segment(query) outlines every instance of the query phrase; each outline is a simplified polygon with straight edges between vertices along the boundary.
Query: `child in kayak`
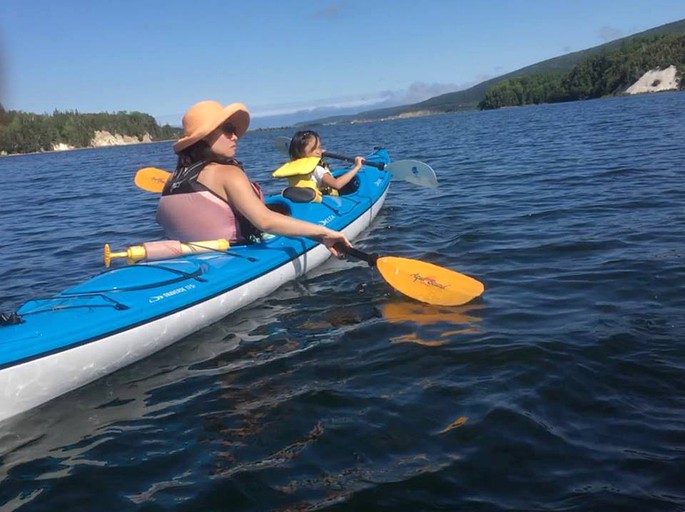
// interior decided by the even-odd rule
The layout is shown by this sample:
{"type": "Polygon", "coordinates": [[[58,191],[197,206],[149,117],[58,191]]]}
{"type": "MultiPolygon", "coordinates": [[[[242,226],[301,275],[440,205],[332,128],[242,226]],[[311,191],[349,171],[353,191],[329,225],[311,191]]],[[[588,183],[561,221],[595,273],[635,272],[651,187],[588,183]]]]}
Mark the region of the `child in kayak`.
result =
{"type": "Polygon", "coordinates": [[[184,136],[174,144],[174,151],[178,156],[177,168],[165,185],[157,210],[157,220],[170,239],[184,241],[226,239],[233,243],[245,243],[252,232],[261,231],[287,236],[303,236],[318,240],[325,245],[334,256],[341,256],[334,244],[352,245],[344,234],[319,225],[300,220],[272,211],[265,206],[262,193],[258,186],[250,182],[240,162],[234,159],[239,138],[247,131],[250,118],[248,110],[243,104],[234,103],[225,107],[215,101],[201,101],[190,108],[183,117],[184,136]]]}
{"type": "MultiPolygon", "coordinates": [[[[355,157],[354,167],[339,177],[334,177],[331,173],[326,163],[322,159],[312,173],[310,179],[314,182],[317,189],[323,194],[328,194],[337,195],[340,190],[351,181],[361,168],[364,160],[361,156],[355,157]]],[[[324,154],[324,148],[322,147],[320,137],[315,131],[308,130],[296,132],[292,137],[289,148],[289,155],[292,160],[309,157],[317,157],[321,159],[324,154]]]]}

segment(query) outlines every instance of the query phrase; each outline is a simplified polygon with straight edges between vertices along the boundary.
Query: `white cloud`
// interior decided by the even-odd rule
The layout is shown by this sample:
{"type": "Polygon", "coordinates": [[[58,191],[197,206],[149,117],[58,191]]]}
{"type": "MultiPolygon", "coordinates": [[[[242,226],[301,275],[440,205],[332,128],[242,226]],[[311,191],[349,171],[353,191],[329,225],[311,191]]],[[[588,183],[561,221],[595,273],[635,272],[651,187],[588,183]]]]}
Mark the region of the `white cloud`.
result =
{"type": "Polygon", "coordinates": [[[413,82],[407,90],[402,91],[388,92],[387,101],[393,102],[396,105],[411,104],[420,102],[439,95],[463,89],[465,87],[454,84],[428,83],[422,82],[413,82]]]}
{"type": "Polygon", "coordinates": [[[289,114],[297,112],[308,111],[312,111],[324,109],[347,109],[357,107],[361,109],[378,104],[384,101],[383,93],[379,93],[375,95],[368,95],[353,97],[343,97],[322,99],[305,102],[292,103],[275,105],[268,105],[256,106],[250,110],[253,117],[260,117],[289,114]]]}
{"type": "Polygon", "coordinates": [[[420,102],[439,95],[463,89],[469,86],[460,86],[456,84],[449,84],[414,82],[407,89],[399,90],[387,90],[356,96],[329,98],[296,103],[257,106],[251,109],[253,117],[259,117],[288,114],[296,112],[326,109],[344,109],[357,108],[361,110],[412,104],[420,102]]]}

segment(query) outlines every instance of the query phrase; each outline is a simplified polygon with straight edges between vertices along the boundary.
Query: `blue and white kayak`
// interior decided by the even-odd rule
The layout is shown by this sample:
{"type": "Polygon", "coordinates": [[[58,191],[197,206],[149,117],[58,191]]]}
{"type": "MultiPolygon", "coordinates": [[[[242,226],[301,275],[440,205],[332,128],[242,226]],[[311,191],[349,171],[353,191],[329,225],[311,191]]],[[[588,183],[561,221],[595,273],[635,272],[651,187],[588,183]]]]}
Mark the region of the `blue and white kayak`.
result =
{"type": "MultiPolygon", "coordinates": [[[[276,236],[256,244],[232,247],[225,253],[211,252],[111,269],[91,279],[48,298],[27,301],[16,312],[19,323],[0,325],[0,421],[28,410],[142,359],[219,320],[321,265],[331,255],[325,247],[309,239],[276,236]]],[[[390,182],[390,173],[365,165],[355,178],[358,186],[352,193],[336,196],[324,196],[322,203],[295,203],[281,196],[268,197],[266,201],[270,207],[302,219],[344,232],[352,240],[369,226],[383,205],[390,182]]],[[[386,150],[377,150],[366,159],[370,162],[389,164],[390,160],[386,150]]]]}

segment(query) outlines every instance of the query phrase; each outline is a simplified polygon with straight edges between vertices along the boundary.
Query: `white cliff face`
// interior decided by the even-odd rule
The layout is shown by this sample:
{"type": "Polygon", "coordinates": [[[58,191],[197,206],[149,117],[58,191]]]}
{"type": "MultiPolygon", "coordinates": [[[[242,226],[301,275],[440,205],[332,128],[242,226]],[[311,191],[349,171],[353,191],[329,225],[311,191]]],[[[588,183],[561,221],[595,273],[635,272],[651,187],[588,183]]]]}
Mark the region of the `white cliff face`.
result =
{"type": "Polygon", "coordinates": [[[91,147],[97,147],[123,145],[136,144],[146,142],[151,142],[151,136],[146,132],[141,138],[130,136],[123,136],[119,134],[112,134],[106,131],[98,131],[96,130],[91,141],[91,147]]]}
{"type": "Polygon", "coordinates": [[[53,144],[52,149],[54,151],[63,151],[67,150],[74,149],[74,147],[66,144],[64,143],[60,143],[56,144],[53,144]]]}
{"type": "MultiPolygon", "coordinates": [[[[142,137],[124,136],[115,133],[114,135],[106,131],[98,131],[96,130],[93,137],[90,142],[90,147],[102,147],[118,145],[124,145],[144,143],[148,143],[152,142],[151,136],[146,132],[142,137]]],[[[75,146],[60,142],[51,145],[51,151],[64,151],[76,149],[75,146]]],[[[8,155],[7,151],[0,151],[0,156],[6,156],[8,155]]],[[[42,148],[39,152],[49,151],[48,149],[42,148]]]]}
{"type": "Polygon", "coordinates": [[[664,70],[655,69],[647,72],[636,82],[627,89],[625,93],[632,94],[637,94],[651,92],[657,92],[678,89],[677,69],[673,64],[664,70]]]}

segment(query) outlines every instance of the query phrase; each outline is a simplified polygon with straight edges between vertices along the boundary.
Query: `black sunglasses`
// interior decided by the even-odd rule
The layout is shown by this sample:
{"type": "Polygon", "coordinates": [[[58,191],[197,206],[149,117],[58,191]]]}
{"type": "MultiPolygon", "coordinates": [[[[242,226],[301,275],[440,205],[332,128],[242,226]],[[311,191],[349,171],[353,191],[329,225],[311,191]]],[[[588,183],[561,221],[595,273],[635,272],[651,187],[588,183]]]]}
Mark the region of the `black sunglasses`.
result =
{"type": "Polygon", "coordinates": [[[237,129],[232,123],[228,122],[229,123],[225,123],[220,126],[220,130],[225,134],[230,136],[231,135],[237,135],[237,129]]]}

